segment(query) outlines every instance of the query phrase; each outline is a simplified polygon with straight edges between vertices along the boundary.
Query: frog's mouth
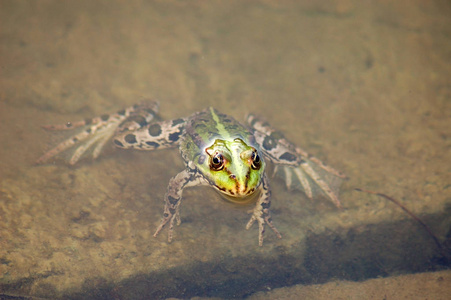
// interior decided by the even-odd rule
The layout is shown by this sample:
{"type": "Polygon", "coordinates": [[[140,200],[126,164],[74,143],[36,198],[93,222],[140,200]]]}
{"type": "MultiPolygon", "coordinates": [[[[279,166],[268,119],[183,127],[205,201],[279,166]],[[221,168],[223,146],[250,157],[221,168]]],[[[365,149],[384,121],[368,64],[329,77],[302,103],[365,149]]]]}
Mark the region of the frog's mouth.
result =
{"type": "Polygon", "coordinates": [[[230,191],[224,190],[215,185],[216,190],[218,191],[221,196],[228,201],[231,202],[239,204],[246,204],[255,200],[256,196],[260,194],[260,189],[258,188],[250,190],[247,191],[246,194],[241,194],[233,193],[233,191],[230,191]]]}

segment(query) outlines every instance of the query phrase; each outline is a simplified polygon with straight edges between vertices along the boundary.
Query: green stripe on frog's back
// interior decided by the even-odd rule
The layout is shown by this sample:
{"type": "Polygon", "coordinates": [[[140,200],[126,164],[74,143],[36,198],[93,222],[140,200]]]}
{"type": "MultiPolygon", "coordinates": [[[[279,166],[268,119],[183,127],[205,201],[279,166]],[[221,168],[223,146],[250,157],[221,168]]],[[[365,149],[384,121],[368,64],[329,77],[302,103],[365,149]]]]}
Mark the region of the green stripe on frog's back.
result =
{"type": "MultiPolygon", "coordinates": [[[[252,135],[247,128],[246,128],[231,117],[220,113],[213,108],[208,108],[200,112],[194,114],[188,118],[185,130],[185,137],[180,147],[183,158],[187,161],[196,159],[201,155],[203,155],[204,149],[212,145],[216,139],[232,140],[235,138],[240,138],[247,143],[252,135]]],[[[251,144],[256,142],[252,139],[251,144]]]]}
{"type": "Polygon", "coordinates": [[[224,127],[225,122],[230,123],[232,120],[228,117],[224,115],[222,117],[222,121],[218,116],[217,112],[214,108],[210,107],[210,111],[212,118],[216,124],[215,125],[217,132],[222,138],[227,140],[231,139],[230,132],[230,127],[228,130],[224,127]]]}
{"type": "MultiPolygon", "coordinates": [[[[253,135],[248,129],[238,122],[233,118],[224,114],[219,113],[216,109],[210,107],[209,109],[210,111],[212,120],[215,122],[216,134],[218,138],[231,141],[236,138],[239,138],[243,140],[247,143],[249,142],[249,137],[253,135]]],[[[213,139],[213,136],[210,136],[210,139],[213,139]]]]}

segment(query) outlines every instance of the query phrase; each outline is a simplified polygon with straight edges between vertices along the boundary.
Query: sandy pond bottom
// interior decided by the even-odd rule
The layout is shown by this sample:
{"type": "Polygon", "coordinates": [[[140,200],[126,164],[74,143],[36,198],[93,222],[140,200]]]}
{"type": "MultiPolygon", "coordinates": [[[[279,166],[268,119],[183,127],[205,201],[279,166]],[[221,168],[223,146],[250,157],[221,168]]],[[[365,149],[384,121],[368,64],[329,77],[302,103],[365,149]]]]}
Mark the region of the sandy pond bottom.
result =
{"type": "MultiPolygon", "coordinates": [[[[451,292],[451,271],[440,271],[433,272],[394,276],[386,278],[380,278],[367,280],[362,282],[340,281],[336,281],[315,285],[298,285],[290,287],[278,288],[271,291],[256,293],[245,299],[252,300],[266,300],[277,299],[281,300],[296,299],[345,299],[349,300],[358,299],[426,299],[443,300],[448,299],[451,292]]],[[[38,299],[31,297],[9,297],[1,294],[0,299],[38,299]]],[[[222,299],[218,298],[193,297],[192,300],[211,299],[222,299]]],[[[169,299],[178,299],[176,298],[166,298],[169,299]]]]}
{"type": "Polygon", "coordinates": [[[307,286],[299,285],[292,287],[276,289],[272,291],[263,293],[264,292],[257,293],[247,298],[252,300],[277,299],[281,300],[290,299],[389,299],[433,299],[437,300],[444,299],[448,299],[451,292],[451,271],[441,271],[439,272],[423,273],[408,275],[403,275],[386,278],[381,278],[373,279],[361,282],[337,281],[319,285],[313,285],[307,286]]]}

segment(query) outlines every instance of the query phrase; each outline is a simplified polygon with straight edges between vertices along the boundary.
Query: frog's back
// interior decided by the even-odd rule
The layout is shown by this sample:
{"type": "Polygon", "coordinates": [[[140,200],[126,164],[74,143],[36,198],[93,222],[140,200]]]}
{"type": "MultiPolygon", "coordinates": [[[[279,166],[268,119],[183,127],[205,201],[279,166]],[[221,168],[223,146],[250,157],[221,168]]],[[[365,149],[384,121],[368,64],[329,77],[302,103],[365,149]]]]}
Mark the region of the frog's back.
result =
{"type": "Polygon", "coordinates": [[[258,147],[251,131],[233,118],[227,115],[218,112],[216,109],[209,107],[209,108],[194,114],[187,119],[185,130],[185,136],[180,146],[180,150],[185,161],[196,159],[199,155],[203,154],[204,149],[214,143],[215,139],[221,139],[232,140],[236,138],[240,138],[247,143],[253,146],[258,147]]]}

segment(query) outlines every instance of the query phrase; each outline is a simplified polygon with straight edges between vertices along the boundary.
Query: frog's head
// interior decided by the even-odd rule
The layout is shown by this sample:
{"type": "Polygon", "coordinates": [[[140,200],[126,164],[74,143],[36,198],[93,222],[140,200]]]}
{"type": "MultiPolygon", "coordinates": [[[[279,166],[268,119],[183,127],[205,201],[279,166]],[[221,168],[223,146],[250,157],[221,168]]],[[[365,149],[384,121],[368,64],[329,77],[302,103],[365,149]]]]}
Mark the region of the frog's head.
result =
{"type": "Polygon", "coordinates": [[[205,149],[207,156],[204,165],[204,170],[208,168],[204,175],[214,187],[222,193],[228,196],[229,200],[236,202],[241,202],[256,191],[260,184],[264,173],[265,165],[262,155],[256,148],[248,145],[240,138],[237,138],[232,141],[218,139],[209,147],[205,149]]]}

